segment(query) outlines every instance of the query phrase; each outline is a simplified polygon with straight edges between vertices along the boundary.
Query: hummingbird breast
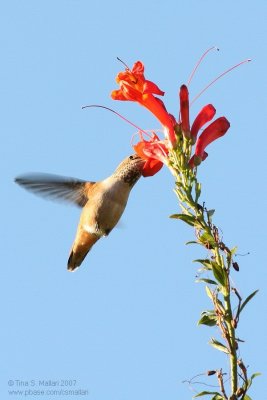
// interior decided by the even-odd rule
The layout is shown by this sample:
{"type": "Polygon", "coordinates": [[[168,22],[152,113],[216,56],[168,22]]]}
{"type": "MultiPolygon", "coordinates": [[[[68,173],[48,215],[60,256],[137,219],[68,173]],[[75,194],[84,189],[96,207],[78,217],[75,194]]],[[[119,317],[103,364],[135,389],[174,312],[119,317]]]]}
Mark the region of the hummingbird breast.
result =
{"type": "Polygon", "coordinates": [[[81,217],[83,229],[100,237],[108,235],[118,222],[126,206],[130,191],[130,186],[126,182],[109,177],[109,178],[97,183],[96,189],[92,192],[88,202],[85,206],[81,217]]]}

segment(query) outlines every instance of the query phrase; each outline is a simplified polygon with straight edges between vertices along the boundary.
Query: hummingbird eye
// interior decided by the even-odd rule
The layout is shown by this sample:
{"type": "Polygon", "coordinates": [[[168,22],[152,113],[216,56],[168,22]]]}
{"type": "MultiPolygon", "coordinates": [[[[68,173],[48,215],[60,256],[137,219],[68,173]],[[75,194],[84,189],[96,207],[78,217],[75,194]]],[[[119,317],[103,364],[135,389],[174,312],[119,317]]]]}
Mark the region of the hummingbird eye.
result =
{"type": "Polygon", "coordinates": [[[130,158],[128,159],[132,160],[136,157],[133,155],[132,155],[128,157],[130,158]]]}

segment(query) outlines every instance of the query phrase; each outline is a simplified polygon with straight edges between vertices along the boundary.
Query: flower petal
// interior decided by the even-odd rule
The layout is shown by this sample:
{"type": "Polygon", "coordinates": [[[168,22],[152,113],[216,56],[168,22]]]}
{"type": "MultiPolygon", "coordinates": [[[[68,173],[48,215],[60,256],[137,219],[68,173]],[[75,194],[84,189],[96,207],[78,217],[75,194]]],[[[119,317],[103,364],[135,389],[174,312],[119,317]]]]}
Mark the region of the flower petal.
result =
{"type": "Polygon", "coordinates": [[[135,145],[133,145],[133,148],[138,156],[142,158],[147,160],[147,156],[144,153],[144,148],[146,144],[146,141],[141,141],[139,142],[135,145]]]}
{"type": "Polygon", "coordinates": [[[169,115],[163,102],[153,95],[164,95],[164,94],[155,83],[145,79],[144,74],[144,65],[141,61],[137,61],[134,65],[132,69],[126,68],[126,71],[119,73],[116,78],[116,82],[120,85],[120,90],[116,90],[111,93],[111,97],[115,100],[124,100],[135,101],[146,108],[153,113],[163,126],[167,137],[173,148],[176,143],[176,138],[174,128],[173,118],[169,116],[169,115]]]}
{"type": "Polygon", "coordinates": [[[143,167],[142,172],[143,177],[152,176],[158,172],[162,168],[163,164],[167,157],[169,151],[166,146],[164,142],[160,141],[157,135],[154,132],[149,142],[143,139],[133,146],[136,153],[142,158],[146,160],[146,162],[143,167]]]}
{"type": "Polygon", "coordinates": [[[125,96],[121,90],[121,89],[117,90],[113,90],[111,93],[111,98],[114,100],[126,101],[129,100],[129,99],[125,97],[125,96]]]}
{"type": "Polygon", "coordinates": [[[144,85],[143,92],[144,94],[148,93],[155,94],[163,96],[164,94],[165,93],[161,90],[159,88],[156,84],[148,80],[145,80],[144,85]]]}
{"type": "Polygon", "coordinates": [[[135,75],[139,75],[143,76],[144,74],[144,64],[140,61],[136,61],[133,66],[132,71],[133,74],[135,75]]]}
{"type": "Polygon", "coordinates": [[[205,148],[212,142],[222,136],[226,133],[230,126],[230,124],[228,120],[224,117],[221,117],[217,119],[206,128],[202,133],[198,139],[196,143],[195,155],[199,157],[203,160],[205,148]]]}
{"type": "Polygon", "coordinates": [[[208,121],[212,120],[216,112],[216,110],[213,106],[212,104],[207,104],[209,105],[204,106],[200,112],[199,112],[192,125],[191,130],[191,134],[196,140],[197,135],[199,131],[208,121]]]}
{"type": "Polygon", "coordinates": [[[179,95],[180,99],[180,103],[181,123],[181,127],[183,132],[186,137],[190,138],[190,131],[189,112],[189,94],[188,89],[186,85],[182,85],[180,89],[180,93],[179,95]]]}
{"type": "Polygon", "coordinates": [[[155,97],[151,94],[146,94],[142,96],[142,101],[139,103],[141,104],[154,114],[154,115],[166,129],[167,137],[170,142],[172,146],[175,146],[176,140],[176,138],[174,130],[173,120],[172,119],[166,110],[166,109],[163,102],[159,99],[155,97]]]}
{"type": "Polygon", "coordinates": [[[142,175],[143,177],[147,177],[155,175],[161,169],[163,165],[163,163],[157,160],[150,159],[148,160],[147,160],[142,170],[142,175]]]}

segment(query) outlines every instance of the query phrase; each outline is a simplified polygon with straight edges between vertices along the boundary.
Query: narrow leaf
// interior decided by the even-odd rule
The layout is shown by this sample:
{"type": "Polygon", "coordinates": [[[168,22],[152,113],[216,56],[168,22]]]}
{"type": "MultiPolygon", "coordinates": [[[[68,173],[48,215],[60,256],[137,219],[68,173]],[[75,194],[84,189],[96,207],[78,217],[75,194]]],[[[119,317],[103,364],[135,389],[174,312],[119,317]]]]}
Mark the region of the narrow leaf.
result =
{"type": "Polygon", "coordinates": [[[256,291],[255,291],[248,296],[242,304],[240,308],[239,315],[241,312],[250,300],[255,296],[258,291],[257,289],[256,291]]]}
{"type": "Polygon", "coordinates": [[[248,383],[248,389],[252,384],[252,382],[254,378],[261,375],[261,373],[256,373],[252,374],[253,375],[249,378],[248,383]]]}
{"type": "Polygon", "coordinates": [[[214,262],[212,262],[212,269],[215,279],[223,286],[225,286],[226,280],[226,273],[224,269],[221,266],[214,262]]]}
{"type": "Polygon", "coordinates": [[[210,342],[208,343],[212,346],[218,350],[223,352],[227,354],[229,354],[229,352],[226,346],[221,343],[213,338],[212,338],[210,342]]]}
{"type": "Polygon", "coordinates": [[[255,377],[260,376],[261,376],[261,373],[259,372],[255,373],[254,372],[250,378],[252,381],[255,377]]]}
{"type": "Polygon", "coordinates": [[[199,237],[199,241],[204,244],[209,244],[211,248],[215,246],[215,241],[212,235],[207,232],[205,232],[199,237]]]}
{"type": "Polygon", "coordinates": [[[221,394],[217,392],[207,391],[203,391],[199,393],[192,398],[202,397],[200,396],[202,396],[214,394],[216,395],[220,395],[221,394]]]}
{"type": "Polygon", "coordinates": [[[209,297],[213,302],[213,294],[211,290],[207,285],[205,288],[208,298],[209,297]]]}
{"type": "Polygon", "coordinates": [[[191,226],[194,226],[196,221],[195,217],[183,214],[174,214],[170,216],[170,218],[179,219],[185,222],[191,226]]]}
{"type": "Polygon", "coordinates": [[[196,280],[196,283],[204,282],[210,284],[217,285],[217,281],[216,283],[214,280],[203,278],[199,278],[201,279],[196,280]]]}
{"type": "Polygon", "coordinates": [[[197,325],[198,325],[215,326],[217,322],[217,317],[214,315],[210,315],[206,314],[202,316],[198,322],[197,325]]]}
{"type": "Polygon", "coordinates": [[[244,400],[252,400],[250,396],[246,395],[245,396],[243,399],[244,400]]]}
{"type": "Polygon", "coordinates": [[[217,393],[214,397],[213,396],[211,400],[224,400],[224,399],[221,395],[217,395],[217,393]]]}
{"type": "Polygon", "coordinates": [[[233,247],[230,251],[232,256],[235,254],[238,248],[236,245],[235,247],[233,247]]]}
{"type": "Polygon", "coordinates": [[[195,184],[195,194],[196,194],[195,198],[195,202],[197,203],[201,193],[201,184],[197,182],[195,184]]]}
{"type": "Polygon", "coordinates": [[[186,245],[193,244],[201,244],[199,242],[195,241],[189,241],[185,243],[186,245]]]}
{"type": "Polygon", "coordinates": [[[208,259],[195,259],[197,260],[193,260],[193,262],[197,262],[202,264],[203,265],[208,269],[210,270],[212,269],[211,265],[211,261],[208,259]]]}

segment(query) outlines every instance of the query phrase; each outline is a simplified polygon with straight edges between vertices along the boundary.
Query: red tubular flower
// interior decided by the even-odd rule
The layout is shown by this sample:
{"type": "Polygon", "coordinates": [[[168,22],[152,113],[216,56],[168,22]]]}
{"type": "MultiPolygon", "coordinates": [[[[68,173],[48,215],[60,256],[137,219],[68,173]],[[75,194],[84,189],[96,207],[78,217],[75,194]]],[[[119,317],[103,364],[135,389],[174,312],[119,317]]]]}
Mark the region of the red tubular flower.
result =
{"type": "Polygon", "coordinates": [[[212,123],[205,129],[197,140],[196,144],[195,153],[189,162],[190,167],[192,168],[200,164],[208,155],[205,151],[205,148],[212,142],[225,134],[229,128],[230,124],[228,120],[224,117],[220,117],[212,123]]]}
{"type": "Polygon", "coordinates": [[[180,125],[183,133],[186,138],[191,139],[193,144],[196,142],[196,138],[199,131],[203,126],[213,118],[216,112],[215,108],[211,104],[205,105],[202,109],[198,114],[193,123],[190,130],[189,107],[189,94],[188,89],[186,85],[182,85],[180,89],[179,98],[180,96],[180,108],[181,120],[180,125]]]}
{"type": "Polygon", "coordinates": [[[203,107],[196,117],[190,128],[190,119],[189,92],[187,86],[183,84],[180,89],[179,97],[180,99],[180,117],[178,123],[175,119],[167,110],[162,100],[155,95],[163,96],[164,92],[154,83],[146,79],[144,75],[144,65],[141,61],[137,61],[133,66],[131,71],[127,66],[125,71],[118,74],[116,80],[121,89],[115,90],[111,93],[111,97],[115,100],[132,101],[136,102],[145,107],[153,113],[163,126],[166,139],[165,143],[160,140],[154,133],[149,141],[145,140],[140,132],[141,141],[133,146],[136,153],[146,161],[143,171],[143,176],[151,176],[158,172],[166,161],[170,149],[175,147],[177,143],[175,131],[182,132],[184,137],[190,140],[189,146],[196,144],[195,151],[189,162],[189,167],[193,168],[201,163],[209,155],[205,152],[205,148],[212,142],[226,133],[231,125],[225,117],[218,118],[205,129],[197,140],[197,137],[201,128],[214,118],[216,111],[211,103],[203,107]]]}
{"type": "Polygon", "coordinates": [[[181,123],[181,127],[185,137],[190,138],[190,131],[189,112],[189,94],[188,89],[186,85],[182,85],[180,89],[180,93],[179,95],[180,99],[180,103],[181,123]]]}
{"type": "Polygon", "coordinates": [[[166,136],[173,147],[176,142],[173,121],[166,110],[164,103],[158,98],[153,95],[164,95],[164,94],[155,83],[145,79],[144,74],[144,66],[141,61],[137,61],[133,66],[132,70],[128,69],[125,71],[118,74],[115,81],[119,84],[120,88],[119,90],[115,90],[111,93],[111,97],[115,100],[135,101],[146,108],[154,114],[166,130],[166,136]]]}
{"type": "Polygon", "coordinates": [[[216,112],[216,110],[211,103],[203,107],[195,119],[190,130],[189,109],[189,93],[186,85],[181,85],[179,96],[180,98],[180,120],[179,124],[183,134],[187,139],[191,139],[192,144],[196,143],[195,154],[191,158],[188,165],[192,168],[200,164],[209,155],[204,151],[208,144],[225,134],[231,125],[224,116],[217,119],[204,130],[197,140],[197,136],[200,129],[208,122],[212,120],[216,112]]]}
{"type": "Polygon", "coordinates": [[[154,134],[149,141],[144,140],[141,135],[142,140],[135,145],[133,147],[136,153],[142,158],[146,161],[141,174],[145,177],[152,176],[158,172],[162,168],[163,164],[166,160],[168,154],[168,150],[165,144],[161,141],[159,139],[156,134],[154,134]]]}
{"type": "Polygon", "coordinates": [[[199,112],[192,125],[191,130],[192,139],[195,140],[196,140],[199,130],[208,122],[213,119],[214,116],[216,112],[216,110],[213,106],[212,104],[207,104],[209,105],[204,106],[200,112],[199,112]]]}

